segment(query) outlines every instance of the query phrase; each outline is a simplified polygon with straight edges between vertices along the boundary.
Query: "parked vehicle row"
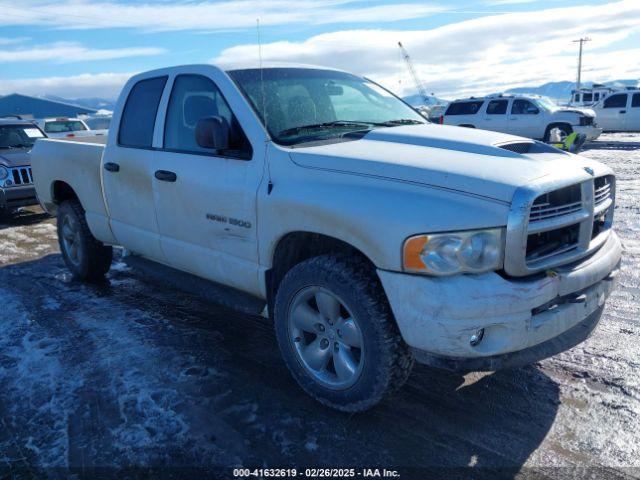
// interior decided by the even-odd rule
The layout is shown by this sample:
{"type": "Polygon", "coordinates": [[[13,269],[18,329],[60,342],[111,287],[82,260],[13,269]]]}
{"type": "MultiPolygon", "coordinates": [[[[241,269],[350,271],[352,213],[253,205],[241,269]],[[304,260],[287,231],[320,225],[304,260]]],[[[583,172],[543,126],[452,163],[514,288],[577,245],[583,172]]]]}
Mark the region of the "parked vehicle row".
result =
{"type": "Polygon", "coordinates": [[[592,110],[561,108],[545,97],[529,95],[497,95],[480,98],[471,98],[454,101],[450,103],[441,120],[443,124],[460,126],[502,132],[545,141],[549,142],[551,131],[555,128],[559,129],[563,138],[574,132],[585,134],[588,140],[594,140],[602,133],[602,129],[595,123],[596,115],[592,110]]]}
{"type": "MultiPolygon", "coordinates": [[[[367,409],[405,383],[414,361],[460,369],[493,370],[537,361],[583,341],[597,325],[618,271],[622,247],[612,228],[615,199],[615,176],[607,166],[529,139],[499,133],[430,124],[397,97],[373,82],[342,71],[306,67],[252,68],[224,71],[210,65],[171,67],[136,75],[128,81],[119,98],[106,144],[40,139],[32,151],[37,193],[45,210],[58,216],[58,238],[65,263],[78,279],[98,279],[110,269],[113,245],[122,245],[136,258],[191,274],[235,290],[238,308],[262,313],[273,320],[284,362],[302,388],[322,403],[347,412],[367,409]]],[[[551,122],[561,118],[573,127],[596,128],[585,122],[594,116],[573,112],[554,113],[541,101],[515,97],[470,100],[475,106],[468,118],[548,115],[551,122]]]]}

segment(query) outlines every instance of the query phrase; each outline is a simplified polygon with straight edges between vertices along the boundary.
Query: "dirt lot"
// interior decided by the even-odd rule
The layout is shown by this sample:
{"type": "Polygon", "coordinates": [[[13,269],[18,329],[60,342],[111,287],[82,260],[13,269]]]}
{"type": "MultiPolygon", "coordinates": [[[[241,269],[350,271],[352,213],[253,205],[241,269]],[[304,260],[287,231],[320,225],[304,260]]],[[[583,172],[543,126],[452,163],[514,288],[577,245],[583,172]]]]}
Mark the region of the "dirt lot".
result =
{"type": "Polygon", "coordinates": [[[55,222],[36,210],[0,222],[0,478],[17,474],[29,478],[41,478],[43,473],[64,476],[67,467],[88,478],[113,473],[114,468],[156,469],[155,473],[178,477],[231,476],[232,465],[262,467],[354,466],[402,469],[403,478],[497,475],[502,478],[640,478],[640,135],[608,135],[583,154],[609,164],[618,173],[617,229],[625,245],[625,260],[619,288],[610,299],[601,325],[586,343],[556,357],[524,369],[462,376],[418,366],[403,391],[370,412],[356,415],[339,414],[317,404],[297,387],[280,359],[271,325],[263,319],[235,314],[206,301],[146,280],[120,263],[115,264],[105,285],[91,286],[73,282],[65,270],[55,241],[55,222]]]}

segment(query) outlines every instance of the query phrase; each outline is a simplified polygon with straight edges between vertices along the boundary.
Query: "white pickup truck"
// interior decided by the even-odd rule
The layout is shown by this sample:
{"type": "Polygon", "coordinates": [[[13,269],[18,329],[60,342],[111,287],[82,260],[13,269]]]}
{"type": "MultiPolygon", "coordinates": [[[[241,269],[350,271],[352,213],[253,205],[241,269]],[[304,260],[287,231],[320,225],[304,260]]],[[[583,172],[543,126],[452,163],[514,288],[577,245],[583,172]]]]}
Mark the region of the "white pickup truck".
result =
{"type": "Polygon", "coordinates": [[[566,349],[584,340],[598,323],[621,259],[621,243],[612,229],[615,197],[615,174],[604,165],[531,140],[498,133],[429,124],[405,103],[372,81],[340,71],[307,67],[248,68],[224,71],[211,65],[166,68],[134,76],[125,86],[118,101],[106,144],[41,139],[33,150],[33,170],[40,202],[49,213],[57,214],[60,245],[65,264],[80,279],[98,279],[110,269],[113,244],[122,246],[136,258],[188,273],[224,287],[273,320],[284,361],[302,388],[327,406],[347,411],[365,410],[402,385],[415,361],[461,369],[494,369],[530,363],[566,349]]]}

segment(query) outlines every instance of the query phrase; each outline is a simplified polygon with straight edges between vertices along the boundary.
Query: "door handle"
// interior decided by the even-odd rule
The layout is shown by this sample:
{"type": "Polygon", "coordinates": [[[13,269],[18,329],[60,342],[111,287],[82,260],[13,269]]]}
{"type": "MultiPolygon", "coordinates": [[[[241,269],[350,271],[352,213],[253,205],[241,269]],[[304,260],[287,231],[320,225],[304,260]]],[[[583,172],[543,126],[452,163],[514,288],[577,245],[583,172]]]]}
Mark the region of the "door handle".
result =
{"type": "Polygon", "coordinates": [[[163,170],[159,170],[155,172],[155,178],[161,181],[171,182],[175,182],[177,180],[177,176],[176,173],[169,171],[163,170]]]}
{"type": "Polygon", "coordinates": [[[119,164],[111,162],[106,162],[104,165],[105,170],[109,171],[110,172],[119,172],[120,168],[119,164]]]}

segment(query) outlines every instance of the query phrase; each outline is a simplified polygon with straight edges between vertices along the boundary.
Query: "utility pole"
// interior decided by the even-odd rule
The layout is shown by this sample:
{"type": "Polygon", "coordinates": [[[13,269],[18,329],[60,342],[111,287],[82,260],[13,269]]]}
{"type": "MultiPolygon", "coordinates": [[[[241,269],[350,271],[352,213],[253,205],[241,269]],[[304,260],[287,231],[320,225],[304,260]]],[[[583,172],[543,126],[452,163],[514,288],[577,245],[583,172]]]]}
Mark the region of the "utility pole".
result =
{"type": "Polygon", "coordinates": [[[577,40],[572,41],[575,43],[579,43],[579,52],[578,65],[577,74],[576,91],[579,91],[581,84],[582,57],[583,51],[583,44],[592,40],[588,37],[584,37],[577,40]]]}

